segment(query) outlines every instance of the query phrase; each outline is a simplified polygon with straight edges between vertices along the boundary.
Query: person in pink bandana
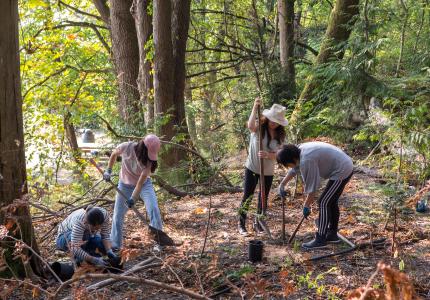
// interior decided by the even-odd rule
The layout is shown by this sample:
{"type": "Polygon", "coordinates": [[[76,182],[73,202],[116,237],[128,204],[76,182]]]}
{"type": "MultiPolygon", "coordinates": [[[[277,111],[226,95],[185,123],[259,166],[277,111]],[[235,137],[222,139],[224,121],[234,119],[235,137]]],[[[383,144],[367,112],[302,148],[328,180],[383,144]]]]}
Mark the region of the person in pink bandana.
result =
{"type": "Polygon", "coordinates": [[[162,222],[157,198],[150,177],[151,173],[154,173],[158,165],[157,160],[161,144],[159,138],[153,134],[148,134],[143,139],[138,142],[125,142],[118,145],[111,155],[109,160],[108,167],[103,177],[106,181],[111,181],[112,168],[118,156],[122,157],[121,167],[119,175],[118,189],[128,198],[124,199],[118,192],[116,196],[111,232],[112,247],[120,249],[122,245],[124,217],[128,209],[132,207],[139,199],[143,199],[150,221],[150,226],[162,231],[162,222]]]}

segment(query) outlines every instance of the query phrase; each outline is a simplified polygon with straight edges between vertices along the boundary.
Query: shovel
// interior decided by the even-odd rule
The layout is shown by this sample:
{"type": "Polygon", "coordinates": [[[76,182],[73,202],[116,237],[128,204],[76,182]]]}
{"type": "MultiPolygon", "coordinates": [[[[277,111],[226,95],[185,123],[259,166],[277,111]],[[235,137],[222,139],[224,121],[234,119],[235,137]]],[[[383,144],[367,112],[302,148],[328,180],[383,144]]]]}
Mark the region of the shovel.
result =
{"type": "MultiPolygon", "coordinates": [[[[265,193],[265,189],[264,166],[264,159],[260,157],[259,162],[260,176],[259,180],[260,186],[260,190],[262,205],[262,212],[263,216],[266,216],[267,204],[267,196],[265,193]]],[[[264,148],[263,147],[263,141],[262,126],[260,121],[261,119],[261,106],[259,106],[257,111],[257,115],[259,130],[259,151],[264,148]]],[[[270,231],[264,219],[259,216],[257,216],[257,221],[258,223],[262,228],[271,240],[273,239],[270,231]]]]}
{"type": "MultiPolygon", "coordinates": [[[[134,205],[131,209],[143,223],[149,226],[150,233],[155,241],[161,246],[171,246],[175,245],[174,241],[164,232],[163,231],[158,229],[151,226],[147,223],[146,219],[134,205]]],[[[127,198],[122,191],[118,189],[118,188],[113,182],[109,181],[108,181],[115,189],[120,196],[122,196],[123,199],[126,203],[127,199],[127,198]]],[[[104,172],[96,162],[92,158],[88,160],[99,172],[102,176],[104,172]]]]}

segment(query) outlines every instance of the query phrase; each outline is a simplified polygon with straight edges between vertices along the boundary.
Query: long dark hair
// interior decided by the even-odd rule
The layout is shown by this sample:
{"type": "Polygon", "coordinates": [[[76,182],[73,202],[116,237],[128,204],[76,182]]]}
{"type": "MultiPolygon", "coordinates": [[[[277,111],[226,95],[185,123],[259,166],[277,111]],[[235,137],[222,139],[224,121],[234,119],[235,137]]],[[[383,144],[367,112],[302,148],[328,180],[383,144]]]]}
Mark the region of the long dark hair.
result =
{"type": "MultiPolygon", "coordinates": [[[[267,134],[269,138],[267,140],[267,147],[269,148],[271,140],[271,136],[270,138],[268,123],[269,123],[267,118],[263,116],[263,117],[260,118],[263,140],[266,135],[267,134]]],[[[275,129],[275,134],[274,139],[278,141],[279,144],[282,144],[285,139],[286,135],[285,129],[282,125],[278,124],[280,125],[275,129]]]]}
{"type": "Polygon", "coordinates": [[[150,160],[148,156],[148,150],[145,144],[143,139],[139,141],[135,147],[135,153],[138,160],[144,167],[146,167],[148,162],[151,162],[151,172],[154,173],[158,166],[158,162],[156,161],[150,160]]]}

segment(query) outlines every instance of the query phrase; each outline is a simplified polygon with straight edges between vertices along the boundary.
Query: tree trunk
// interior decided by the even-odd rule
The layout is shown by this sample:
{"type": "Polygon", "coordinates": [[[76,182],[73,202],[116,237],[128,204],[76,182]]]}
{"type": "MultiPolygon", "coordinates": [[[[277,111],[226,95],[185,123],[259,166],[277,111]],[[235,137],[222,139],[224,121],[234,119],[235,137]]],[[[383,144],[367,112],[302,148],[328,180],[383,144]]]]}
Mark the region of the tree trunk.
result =
{"type": "Polygon", "coordinates": [[[148,8],[151,0],[133,0],[133,6],[132,13],[134,17],[138,41],[139,51],[139,73],[137,81],[138,88],[140,95],[140,102],[144,109],[144,115],[145,123],[148,129],[153,127],[154,119],[154,106],[153,83],[153,79],[151,65],[151,60],[147,59],[148,52],[147,47],[150,46],[147,41],[150,41],[153,29],[151,16],[148,13],[148,8]]]}
{"type": "MultiPolygon", "coordinates": [[[[172,9],[171,1],[163,0],[153,0],[153,35],[155,51],[154,58],[154,82],[155,110],[157,121],[157,132],[164,140],[170,140],[175,136],[174,123],[174,118],[173,114],[175,107],[173,100],[174,76],[174,59],[173,55],[171,23],[172,9]]],[[[164,151],[161,156],[161,161],[164,166],[170,166],[174,165],[176,161],[173,149],[171,147],[168,151],[164,151]]]]}
{"type": "MultiPolygon", "coordinates": [[[[1,0],[0,5],[0,119],[0,205],[2,209],[0,213],[0,224],[9,223],[10,234],[22,239],[24,243],[32,246],[34,250],[38,252],[37,244],[35,239],[27,202],[23,199],[19,205],[15,203],[17,209],[11,210],[10,205],[17,199],[22,199],[24,194],[27,193],[25,156],[24,149],[22,106],[18,43],[18,0],[1,0]],[[18,225],[20,230],[12,232],[18,225]]],[[[25,276],[25,271],[22,264],[12,259],[14,246],[11,241],[5,248],[5,259],[11,267],[13,273],[19,276],[25,276]]],[[[30,263],[34,273],[41,274],[41,262],[30,253],[25,253],[30,259],[30,263]]]]}
{"type": "Polygon", "coordinates": [[[119,112],[124,121],[128,123],[132,126],[138,126],[142,120],[139,102],[140,97],[137,85],[137,80],[139,72],[139,52],[138,41],[136,32],[135,23],[130,11],[132,4],[132,0],[110,0],[110,16],[112,44],[112,49],[118,84],[118,104],[119,112]]]}
{"type": "MultiPolygon", "coordinates": [[[[347,41],[350,35],[352,27],[359,12],[359,0],[337,0],[335,6],[331,12],[330,19],[326,32],[317,57],[314,66],[318,66],[327,62],[331,59],[342,59],[344,54],[343,48],[343,43],[347,41]]],[[[314,96],[313,92],[317,84],[317,80],[312,74],[307,80],[304,88],[297,102],[291,117],[290,123],[297,126],[300,118],[306,116],[310,111],[303,111],[303,105],[314,96]]]]}
{"type": "MultiPolygon", "coordinates": [[[[188,131],[185,118],[185,107],[184,96],[185,80],[186,76],[185,71],[185,54],[190,16],[190,0],[180,0],[168,1],[154,0],[153,5],[153,29],[155,53],[154,58],[154,78],[155,112],[158,118],[158,132],[165,139],[170,140],[181,133],[188,137],[188,131]]],[[[162,163],[166,166],[172,166],[178,162],[183,156],[172,148],[162,154],[162,163]]]]}
{"type": "MultiPolygon", "coordinates": [[[[188,131],[185,116],[185,108],[184,93],[186,76],[185,61],[186,48],[190,19],[190,8],[191,0],[173,0],[172,29],[172,34],[173,56],[175,69],[174,72],[174,80],[173,99],[175,110],[175,124],[177,127],[177,133],[188,135],[188,131]]],[[[176,159],[181,159],[181,156],[176,159]]]]}
{"type": "Polygon", "coordinates": [[[290,97],[294,96],[296,87],[295,82],[294,50],[294,0],[278,0],[278,8],[280,40],[279,44],[280,46],[280,59],[282,68],[287,84],[288,89],[287,94],[290,97]]]}

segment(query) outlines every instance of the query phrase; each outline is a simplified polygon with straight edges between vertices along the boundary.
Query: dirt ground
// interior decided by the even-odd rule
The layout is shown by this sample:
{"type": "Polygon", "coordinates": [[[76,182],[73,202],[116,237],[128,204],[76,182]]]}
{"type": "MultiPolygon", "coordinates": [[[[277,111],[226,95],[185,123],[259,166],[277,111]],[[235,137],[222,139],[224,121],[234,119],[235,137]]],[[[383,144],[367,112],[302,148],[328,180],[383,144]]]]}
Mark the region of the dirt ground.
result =
{"type": "MultiPolygon", "coordinates": [[[[166,231],[180,246],[166,248],[161,252],[153,252],[153,242],[149,239],[147,229],[130,210],[126,216],[125,233],[125,247],[128,258],[124,268],[129,268],[155,254],[161,265],[141,272],[136,276],[184,287],[217,299],[286,299],[342,299],[347,297],[348,292],[366,284],[378,262],[382,261],[396,268],[401,268],[411,279],[419,296],[424,299],[430,299],[430,214],[418,214],[413,211],[399,214],[396,240],[399,246],[395,253],[391,253],[392,223],[388,223],[388,230],[384,230],[386,214],[382,206],[384,197],[380,191],[380,179],[368,173],[357,172],[352,178],[340,200],[341,211],[340,232],[355,244],[386,237],[386,244],[381,248],[370,247],[343,255],[312,262],[304,261],[315,256],[330,253],[348,248],[348,244],[331,245],[324,249],[316,251],[306,251],[301,248],[301,242],[311,239],[315,231],[314,220],[318,212],[313,208],[311,217],[303,223],[292,246],[281,241],[282,208],[281,202],[274,189],[270,192],[267,222],[273,237],[271,241],[266,234],[256,236],[252,230],[250,217],[247,224],[251,236],[242,238],[237,231],[237,215],[241,193],[174,199],[163,202],[161,208],[166,231]],[[254,264],[248,261],[248,242],[254,238],[264,241],[264,256],[262,262],[254,264]],[[205,250],[202,255],[210,202],[212,202],[211,218],[205,250]]],[[[74,295],[78,299],[183,299],[188,297],[160,289],[133,283],[118,282],[89,294],[82,288],[95,281],[88,280],[73,284],[73,288],[65,289],[62,295],[74,295]]],[[[301,218],[302,199],[299,194],[296,200],[287,199],[286,219],[287,239],[301,218]]],[[[47,234],[47,238],[42,244],[42,253],[49,261],[67,259],[64,254],[55,250],[55,230],[47,234]]],[[[36,222],[36,232],[45,233],[59,220],[52,219],[49,226],[46,222],[36,222]]],[[[374,280],[371,286],[383,288],[383,278],[379,275],[374,280]]],[[[276,175],[273,187],[277,187],[280,177],[276,175]]],[[[28,298],[28,294],[19,294],[16,298],[28,298]]],[[[256,210],[254,199],[250,215],[256,210]]],[[[140,203],[137,208],[144,212],[144,207],[140,203]]]]}

